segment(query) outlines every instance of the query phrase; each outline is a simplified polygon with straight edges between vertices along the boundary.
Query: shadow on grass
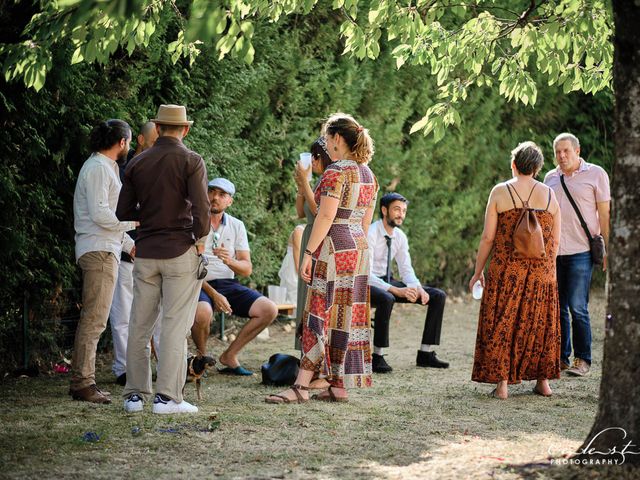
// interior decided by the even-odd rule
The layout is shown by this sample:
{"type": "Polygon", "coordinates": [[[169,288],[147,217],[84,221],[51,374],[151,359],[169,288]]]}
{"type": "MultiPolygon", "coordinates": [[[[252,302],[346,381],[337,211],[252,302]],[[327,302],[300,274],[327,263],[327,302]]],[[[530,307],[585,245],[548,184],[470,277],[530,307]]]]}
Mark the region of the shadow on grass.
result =
{"type": "MultiPolygon", "coordinates": [[[[596,364],[590,377],[582,379],[563,379],[552,383],[555,394],[551,399],[532,395],[533,381],[511,387],[508,401],[498,401],[487,396],[493,387],[470,382],[478,303],[449,303],[439,356],[453,364],[448,370],[415,368],[415,353],[424,321],[424,308],[397,306],[392,317],[392,345],[387,359],[395,367],[391,375],[375,375],[373,389],[353,391],[349,403],[340,405],[315,402],[299,405],[268,405],[263,398],[279,389],[260,385],[259,377],[237,378],[211,374],[204,382],[199,414],[187,416],[155,416],[146,405],[143,414],[124,415],[120,396],[123,389],[113,383],[106,357],[98,367],[98,385],[112,391],[112,405],[93,405],[69,400],[67,376],[41,377],[33,379],[5,379],[0,386],[0,464],[4,465],[1,475],[11,478],[63,478],[87,475],[96,478],[127,478],[148,479],[171,478],[332,478],[340,479],[429,478],[563,478],[561,472],[574,472],[573,468],[550,468],[550,451],[575,451],[589,431],[595,415],[600,374],[596,364]],[[100,437],[95,441],[86,441],[89,431],[100,437]]],[[[255,370],[274,352],[292,353],[293,336],[277,324],[270,327],[271,338],[264,342],[252,342],[243,353],[242,363],[255,370]]],[[[602,327],[594,324],[594,357],[601,356],[602,327]]],[[[224,345],[212,337],[209,347],[212,353],[220,353],[224,345]]],[[[184,392],[188,401],[195,401],[195,389],[189,384],[184,392]]]]}

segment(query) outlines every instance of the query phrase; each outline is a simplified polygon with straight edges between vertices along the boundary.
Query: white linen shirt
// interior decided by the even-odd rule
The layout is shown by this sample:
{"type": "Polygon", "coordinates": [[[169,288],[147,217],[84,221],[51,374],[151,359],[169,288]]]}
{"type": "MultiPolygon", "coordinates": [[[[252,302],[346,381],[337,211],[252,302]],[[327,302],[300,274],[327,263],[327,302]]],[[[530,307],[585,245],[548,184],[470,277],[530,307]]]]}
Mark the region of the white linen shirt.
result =
{"type": "MultiPolygon", "coordinates": [[[[387,291],[392,285],[380,278],[386,276],[387,264],[387,245],[385,237],[387,234],[383,225],[383,220],[379,220],[371,224],[368,233],[368,241],[370,256],[370,262],[371,268],[369,278],[369,284],[387,291]]],[[[411,263],[407,235],[397,227],[393,229],[391,247],[391,261],[395,260],[397,264],[401,280],[409,287],[415,288],[422,285],[416,276],[411,263]]]]}
{"type": "Polygon", "coordinates": [[[74,214],[75,244],[75,252],[76,262],[84,254],[95,251],[104,251],[113,253],[119,263],[124,241],[126,251],[133,246],[133,242],[125,232],[135,228],[135,222],[120,222],[116,216],[115,212],[122,183],[118,174],[118,167],[115,161],[99,153],[93,153],[85,162],[80,171],[75,189],[73,206],[74,214]]]}
{"type": "Polygon", "coordinates": [[[218,247],[224,246],[228,251],[231,258],[235,258],[236,251],[250,251],[245,225],[242,221],[224,212],[220,226],[214,231],[212,227],[206,237],[204,255],[208,258],[207,274],[205,281],[224,279],[231,279],[235,278],[235,273],[216,256],[213,253],[213,241],[215,233],[218,233],[219,237],[217,244],[218,247]]]}

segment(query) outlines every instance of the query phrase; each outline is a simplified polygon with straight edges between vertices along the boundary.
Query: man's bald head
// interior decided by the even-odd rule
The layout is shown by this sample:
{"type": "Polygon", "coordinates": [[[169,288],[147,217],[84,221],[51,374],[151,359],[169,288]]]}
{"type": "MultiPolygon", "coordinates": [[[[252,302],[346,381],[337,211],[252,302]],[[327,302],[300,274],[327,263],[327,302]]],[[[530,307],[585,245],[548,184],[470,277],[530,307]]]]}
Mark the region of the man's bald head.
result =
{"type": "Polygon", "coordinates": [[[155,123],[151,122],[146,122],[142,127],[139,134],[137,138],[137,145],[136,154],[140,153],[145,150],[153,146],[158,137],[155,123]]]}

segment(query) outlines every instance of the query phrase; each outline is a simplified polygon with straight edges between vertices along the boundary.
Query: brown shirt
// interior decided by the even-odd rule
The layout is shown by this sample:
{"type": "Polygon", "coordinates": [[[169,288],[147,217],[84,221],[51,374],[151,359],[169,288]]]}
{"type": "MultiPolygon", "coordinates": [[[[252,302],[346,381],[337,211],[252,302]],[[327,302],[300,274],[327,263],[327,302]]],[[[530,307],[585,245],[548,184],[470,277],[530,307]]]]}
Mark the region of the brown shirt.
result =
{"type": "Polygon", "coordinates": [[[180,256],[199,239],[207,235],[210,227],[210,205],[207,193],[207,176],[205,164],[201,156],[185,147],[181,140],[168,136],[162,136],[156,141],[155,145],[132,159],[127,166],[116,210],[117,217],[121,220],[140,221],[136,243],[136,256],[142,258],[166,259],[180,256]]]}

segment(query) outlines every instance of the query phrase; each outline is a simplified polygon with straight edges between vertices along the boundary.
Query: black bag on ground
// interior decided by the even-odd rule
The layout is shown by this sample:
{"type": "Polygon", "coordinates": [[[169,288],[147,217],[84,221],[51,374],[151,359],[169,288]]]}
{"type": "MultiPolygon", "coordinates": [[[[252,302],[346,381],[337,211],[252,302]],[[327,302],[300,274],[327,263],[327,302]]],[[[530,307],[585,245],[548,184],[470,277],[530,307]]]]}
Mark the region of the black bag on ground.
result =
{"type": "Polygon", "coordinates": [[[299,369],[299,359],[291,355],[279,353],[276,353],[270,357],[268,361],[262,365],[261,369],[262,375],[262,383],[266,385],[273,385],[280,386],[293,385],[297,376],[299,369]]]}

